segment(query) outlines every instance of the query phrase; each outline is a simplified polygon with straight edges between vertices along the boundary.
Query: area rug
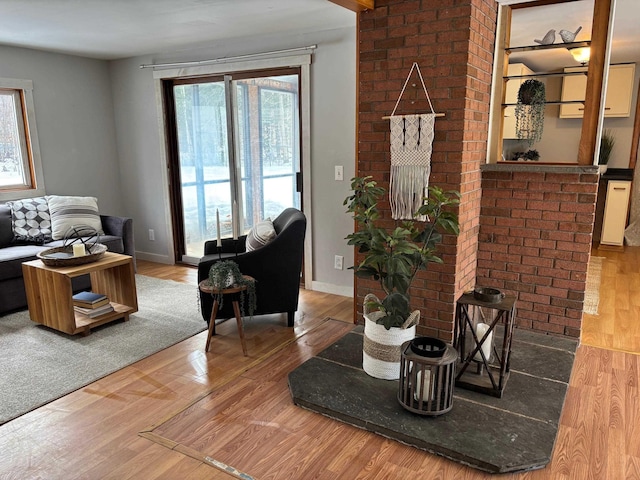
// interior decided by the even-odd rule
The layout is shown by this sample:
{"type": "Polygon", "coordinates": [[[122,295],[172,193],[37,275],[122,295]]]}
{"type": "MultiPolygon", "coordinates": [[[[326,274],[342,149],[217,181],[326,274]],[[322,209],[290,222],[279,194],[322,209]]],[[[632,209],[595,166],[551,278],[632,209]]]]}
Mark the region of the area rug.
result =
{"type": "Polygon", "coordinates": [[[82,387],[122,368],[203,331],[207,327],[200,314],[197,297],[197,286],[136,275],[139,311],[131,315],[128,322],[118,321],[95,328],[89,336],[71,336],[31,322],[28,311],[23,311],[0,317],[0,425],[82,387]]]}
{"type": "Polygon", "coordinates": [[[588,266],[583,312],[587,314],[598,315],[599,295],[599,291],[601,280],[602,267],[605,257],[592,256],[588,266]]]}

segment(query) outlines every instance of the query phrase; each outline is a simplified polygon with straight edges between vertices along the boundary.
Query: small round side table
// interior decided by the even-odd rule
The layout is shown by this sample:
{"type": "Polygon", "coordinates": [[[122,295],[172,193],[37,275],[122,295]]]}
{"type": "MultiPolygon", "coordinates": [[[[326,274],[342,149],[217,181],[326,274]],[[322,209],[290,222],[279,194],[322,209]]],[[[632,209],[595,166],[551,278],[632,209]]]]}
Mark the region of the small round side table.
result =
{"type": "MultiPolygon", "coordinates": [[[[234,295],[232,298],[232,304],[236,319],[243,352],[244,356],[248,356],[247,351],[241,314],[238,299],[238,294],[247,290],[247,285],[238,285],[218,290],[213,288],[208,279],[199,282],[199,288],[201,292],[214,295],[214,302],[209,324],[205,353],[209,351],[211,340],[215,327],[215,320],[219,307],[219,303],[217,297],[218,294],[227,295],[234,295]]],[[[253,278],[247,275],[242,276],[247,280],[253,280],[253,278]]]]}

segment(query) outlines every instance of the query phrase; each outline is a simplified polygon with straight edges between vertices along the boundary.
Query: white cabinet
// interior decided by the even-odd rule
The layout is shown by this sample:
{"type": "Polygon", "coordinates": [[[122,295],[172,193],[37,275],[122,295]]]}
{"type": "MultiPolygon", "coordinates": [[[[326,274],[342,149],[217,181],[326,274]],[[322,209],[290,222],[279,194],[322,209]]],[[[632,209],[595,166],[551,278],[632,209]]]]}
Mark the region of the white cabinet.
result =
{"type": "Polygon", "coordinates": [[[624,233],[626,226],[631,186],[631,181],[624,181],[612,180],[608,182],[601,238],[600,244],[622,246],[624,242],[624,233]]]}
{"type": "MultiPolygon", "coordinates": [[[[635,64],[610,65],[605,104],[604,117],[629,117],[631,112],[631,103],[635,72],[635,64]]],[[[563,80],[561,101],[583,101],[585,97],[587,78],[587,67],[571,67],[563,70],[567,72],[584,72],[584,75],[565,76],[563,80]]],[[[584,113],[584,104],[562,104],[560,108],[559,118],[582,118],[584,113]]]]}
{"type": "MultiPolygon", "coordinates": [[[[516,130],[515,106],[506,106],[504,110],[503,135],[503,139],[517,139],[516,130]]],[[[505,104],[513,104],[517,103],[518,92],[521,85],[528,78],[514,78],[506,80],[505,93],[505,104]]],[[[508,64],[508,76],[531,75],[535,73],[522,63],[508,64]]]]}

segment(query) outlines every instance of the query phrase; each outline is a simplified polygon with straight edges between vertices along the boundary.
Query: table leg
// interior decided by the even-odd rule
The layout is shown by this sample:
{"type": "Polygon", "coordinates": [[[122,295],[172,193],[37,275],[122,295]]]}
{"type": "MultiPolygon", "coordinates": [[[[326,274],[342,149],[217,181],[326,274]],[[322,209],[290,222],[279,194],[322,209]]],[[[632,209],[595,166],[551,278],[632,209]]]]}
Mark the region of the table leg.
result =
{"type": "Polygon", "coordinates": [[[210,346],[211,338],[215,328],[215,321],[219,306],[218,300],[214,298],[214,302],[209,324],[207,339],[205,350],[205,352],[208,352],[210,346]]]}

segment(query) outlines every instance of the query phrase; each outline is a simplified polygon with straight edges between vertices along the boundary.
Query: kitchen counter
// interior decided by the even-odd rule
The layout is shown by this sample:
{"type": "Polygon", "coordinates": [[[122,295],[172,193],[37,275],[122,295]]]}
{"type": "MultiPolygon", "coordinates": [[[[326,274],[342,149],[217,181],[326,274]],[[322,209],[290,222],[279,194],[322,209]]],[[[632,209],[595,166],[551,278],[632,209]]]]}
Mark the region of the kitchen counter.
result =
{"type": "Polygon", "coordinates": [[[607,170],[601,177],[602,180],[622,180],[633,181],[633,175],[634,169],[625,168],[608,168],[607,170]]]}

